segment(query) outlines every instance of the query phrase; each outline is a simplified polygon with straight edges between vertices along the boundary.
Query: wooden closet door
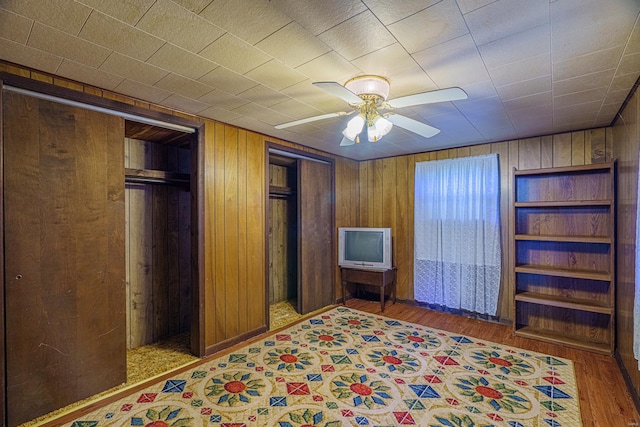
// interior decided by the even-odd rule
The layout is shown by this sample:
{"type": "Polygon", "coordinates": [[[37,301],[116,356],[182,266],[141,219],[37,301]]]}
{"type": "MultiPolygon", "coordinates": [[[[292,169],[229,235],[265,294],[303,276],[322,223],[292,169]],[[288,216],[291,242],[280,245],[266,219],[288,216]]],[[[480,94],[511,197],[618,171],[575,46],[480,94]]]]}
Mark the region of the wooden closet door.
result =
{"type": "Polygon", "coordinates": [[[8,92],[3,92],[4,198],[6,381],[7,425],[13,426],[126,381],[125,298],[123,119],[117,117],[8,92]]]}
{"type": "Polygon", "coordinates": [[[300,160],[298,167],[298,210],[299,222],[298,245],[299,249],[298,266],[299,277],[298,284],[298,310],[302,315],[334,303],[333,293],[334,261],[334,248],[333,241],[334,227],[333,222],[334,212],[333,189],[333,169],[331,164],[307,160],[300,160]]]}

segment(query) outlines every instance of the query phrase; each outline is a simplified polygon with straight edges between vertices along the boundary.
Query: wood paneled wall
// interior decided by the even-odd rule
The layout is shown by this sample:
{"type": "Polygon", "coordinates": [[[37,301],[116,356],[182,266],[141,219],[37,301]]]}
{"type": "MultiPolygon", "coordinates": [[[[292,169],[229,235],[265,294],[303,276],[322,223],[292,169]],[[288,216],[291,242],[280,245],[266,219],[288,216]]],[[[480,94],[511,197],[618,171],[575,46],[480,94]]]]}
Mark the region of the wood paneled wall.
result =
{"type": "Polygon", "coordinates": [[[613,139],[611,127],[568,133],[435,151],[419,154],[359,162],[359,180],[358,226],[391,227],[393,235],[393,262],[398,268],[397,296],[401,299],[413,301],[414,193],[414,182],[415,164],[419,162],[497,153],[499,157],[501,180],[501,213],[503,266],[501,274],[501,290],[499,298],[498,314],[502,320],[510,321],[513,296],[513,273],[511,269],[513,262],[513,247],[509,238],[513,223],[510,207],[512,202],[512,168],[525,169],[579,165],[609,161],[612,157],[613,139]]]}
{"type": "Polygon", "coordinates": [[[634,322],[633,317],[636,286],[635,268],[636,268],[635,256],[637,248],[636,233],[636,219],[638,203],[638,185],[640,138],[640,94],[636,91],[628,103],[613,128],[615,140],[614,155],[617,160],[618,177],[617,208],[617,239],[616,252],[617,256],[616,283],[617,287],[616,310],[617,347],[616,354],[627,373],[635,391],[636,399],[640,393],[640,371],[638,367],[638,362],[634,357],[633,347],[634,333],[634,322]]]}
{"type": "MultiPolygon", "coordinates": [[[[191,199],[189,187],[135,183],[127,183],[125,188],[127,272],[127,348],[136,348],[189,330],[191,319],[191,199]]],[[[125,138],[124,142],[125,168],[160,170],[189,174],[191,152],[184,148],[125,138]]]]}

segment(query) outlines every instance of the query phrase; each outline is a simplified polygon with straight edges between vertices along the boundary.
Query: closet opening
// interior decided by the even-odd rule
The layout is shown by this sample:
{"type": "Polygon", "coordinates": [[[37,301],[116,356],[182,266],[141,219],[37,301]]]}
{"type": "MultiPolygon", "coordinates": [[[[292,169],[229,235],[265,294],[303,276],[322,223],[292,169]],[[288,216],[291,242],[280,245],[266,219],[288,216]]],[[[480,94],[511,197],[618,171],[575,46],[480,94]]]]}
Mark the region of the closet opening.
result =
{"type": "Polygon", "coordinates": [[[297,159],[275,154],[269,154],[269,233],[268,237],[269,253],[269,309],[270,329],[275,329],[290,323],[299,318],[298,305],[298,266],[297,235],[298,231],[297,216],[297,159]]]}
{"type": "Polygon", "coordinates": [[[125,215],[126,283],[127,383],[135,383],[197,359],[191,352],[192,299],[192,197],[191,192],[192,150],[198,135],[125,120],[125,215]]]}

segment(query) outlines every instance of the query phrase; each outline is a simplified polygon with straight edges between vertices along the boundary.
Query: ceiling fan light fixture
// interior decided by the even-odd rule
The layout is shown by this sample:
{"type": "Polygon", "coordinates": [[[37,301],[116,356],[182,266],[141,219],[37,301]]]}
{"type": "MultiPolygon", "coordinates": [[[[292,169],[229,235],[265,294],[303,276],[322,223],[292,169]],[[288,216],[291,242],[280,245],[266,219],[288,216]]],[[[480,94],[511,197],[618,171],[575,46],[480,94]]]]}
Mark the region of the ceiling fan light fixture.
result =
{"type": "Polygon", "coordinates": [[[344,86],[346,88],[357,95],[372,95],[380,97],[384,101],[388,98],[390,85],[388,80],[380,76],[366,75],[362,76],[356,77],[347,81],[344,86]]]}
{"type": "Polygon", "coordinates": [[[361,115],[357,115],[350,120],[349,121],[346,128],[342,133],[344,137],[352,141],[356,139],[356,138],[361,132],[364,126],[365,120],[361,115]]]}
{"type": "Polygon", "coordinates": [[[394,124],[382,116],[377,116],[373,121],[373,122],[367,129],[368,137],[368,141],[372,142],[376,142],[388,133],[392,128],[394,124]]]}

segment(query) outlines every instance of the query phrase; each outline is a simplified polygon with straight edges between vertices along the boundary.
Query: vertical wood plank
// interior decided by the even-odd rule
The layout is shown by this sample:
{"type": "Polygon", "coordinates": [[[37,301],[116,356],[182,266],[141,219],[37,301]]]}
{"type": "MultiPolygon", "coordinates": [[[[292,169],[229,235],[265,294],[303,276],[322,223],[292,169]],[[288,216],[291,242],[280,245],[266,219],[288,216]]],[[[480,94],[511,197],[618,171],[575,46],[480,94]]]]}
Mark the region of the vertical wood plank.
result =
{"type": "Polygon", "coordinates": [[[225,172],[224,183],[224,220],[225,228],[224,249],[225,291],[226,321],[225,336],[229,338],[237,336],[239,332],[238,303],[239,299],[238,262],[238,149],[238,135],[239,129],[231,126],[225,126],[225,151],[224,168],[225,172]]]}
{"type": "Polygon", "coordinates": [[[596,164],[598,163],[602,163],[606,161],[606,132],[604,128],[603,128],[586,131],[590,134],[591,146],[591,155],[592,163],[596,164]]]}
{"type": "Polygon", "coordinates": [[[556,167],[571,166],[571,158],[572,154],[571,149],[571,133],[564,133],[562,134],[557,134],[553,135],[553,147],[554,153],[553,158],[554,162],[553,166],[556,167]]]}
{"type": "Polygon", "coordinates": [[[539,137],[537,138],[531,138],[519,140],[519,169],[525,169],[540,168],[541,162],[541,142],[539,137]]]}
{"type": "Polygon", "coordinates": [[[226,139],[226,126],[219,123],[215,123],[215,131],[214,178],[213,182],[215,203],[214,201],[214,217],[215,239],[212,243],[214,248],[213,253],[215,260],[215,306],[216,314],[214,323],[215,327],[215,342],[221,342],[228,338],[226,333],[227,329],[226,323],[228,318],[227,311],[226,281],[225,260],[226,256],[225,249],[226,226],[225,221],[225,161],[226,139]]]}
{"type": "Polygon", "coordinates": [[[238,253],[237,257],[238,269],[238,331],[242,333],[248,331],[248,312],[253,308],[248,305],[248,293],[247,270],[252,267],[247,263],[247,191],[249,183],[247,179],[247,132],[241,129],[238,134],[237,147],[238,145],[237,160],[237,167],[238,171],[237,175],[238,221],[238,253]]]}
{"type": "Polygon", "coordinates": [[[553,167],[553,138],[550,134],[545,136],[541,137],[541,168],[548,168],[553,167]]]}
{"type": "Polygon", "coordinates": [[[498,298],[498,307],[497,316],[505,320],[510,319],[511,315],[510,311],[511,303],[513,298],[511,282],[509,280],[509,274],[510,270],[508,262],[508,250],[510,238],[509,234],[506,232],[509,228],[510,219],[509,210],[510,169],[509,166],[509,142],[491,143],[491,149],[492,153],[498,154],[500,177],[500,207],[501,237],[501,253],[502,261],[500,286],[500,290],[498,298]]]}
{"type": "Polygon", "coordinates": [[[585,165],[585,144],[584,131],[572,132],[571,137],[572,156],[571,165],[585,165]]]}

